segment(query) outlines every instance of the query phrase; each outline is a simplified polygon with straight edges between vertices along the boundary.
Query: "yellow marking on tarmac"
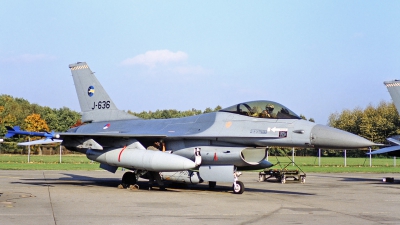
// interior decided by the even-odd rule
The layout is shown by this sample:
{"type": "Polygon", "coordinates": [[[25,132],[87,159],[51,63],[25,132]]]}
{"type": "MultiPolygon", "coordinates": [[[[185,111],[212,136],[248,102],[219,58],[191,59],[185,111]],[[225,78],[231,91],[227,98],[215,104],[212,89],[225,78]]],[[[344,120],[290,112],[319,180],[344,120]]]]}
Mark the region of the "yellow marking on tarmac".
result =
{"type": "Polygon", "coordinates": [[[12,205],[16,202],[4,201],[2,202],[0,202],[1,205],[2,203],[3,207],[11,208],[15,207],[12,205]]]}
{"type": "Polygon", "coordinates": [[[4,204],[8,205],[13,204],[13,202],[3,201],[5,202],[0,202],[2,204],[4,204]]]}
{"type": "Polygon", "coordinates": [[[37,197],[31,194],[23,194],[19,196],[22,198],[24,198],[37,197]]]}

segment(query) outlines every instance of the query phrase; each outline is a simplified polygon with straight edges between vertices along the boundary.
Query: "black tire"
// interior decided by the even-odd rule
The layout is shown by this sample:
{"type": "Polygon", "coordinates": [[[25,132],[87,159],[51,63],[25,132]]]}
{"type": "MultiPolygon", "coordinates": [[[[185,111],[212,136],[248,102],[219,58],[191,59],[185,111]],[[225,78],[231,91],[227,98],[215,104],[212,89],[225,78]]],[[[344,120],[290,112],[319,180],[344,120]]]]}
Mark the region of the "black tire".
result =
{"type": "Polygon", "coordinates": [[[232,187],[234,195],[235,194],[242,194],[244,192],[245,188],[243,182],[239,181],[236,181],[236,186],[234,183],[232,187]]]}
{"type": "Polygon", "coordinates": [[[124,173],[124,174],[122,178],[122,185],[124,188],[128,188],[131,184],[132,185],[136,184],[136,177],[134,173],[132,172],[128,172],[124,173]]]}
{"type": "Polygon", "coordinates": [[[216,185],[216,182],[214,181],[209,181],[209,189],[212,189],[210,190],[215,189],[216,185]]]}

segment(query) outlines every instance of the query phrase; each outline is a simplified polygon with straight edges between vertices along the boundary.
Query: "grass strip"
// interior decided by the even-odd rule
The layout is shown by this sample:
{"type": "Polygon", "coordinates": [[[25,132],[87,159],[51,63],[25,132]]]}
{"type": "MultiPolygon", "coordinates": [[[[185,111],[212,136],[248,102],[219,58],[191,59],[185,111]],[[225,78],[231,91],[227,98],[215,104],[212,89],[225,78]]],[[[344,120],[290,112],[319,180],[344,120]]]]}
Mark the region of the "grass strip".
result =
{"type": "MultiPolygon", "coordinates": [[[[372,167],[369,166],[369,158],[347,158],[347,167],[344,166],[344,158],[336,157],[321,157],[320,162],[322,166],[318,166],[319,162],[318,157],[295,157],[295,163],[306,173],[312,172],[325,173],[352,173],[356,172],[365,173],[400,173],[400,161],[398,162],[391,158],[372,158],[372,167]]],[[[99,162],[94,162],[86,158],[86,155],[81,154],[67,155],[62,155],[60,164],[60,155],[31,155],[29,164],[27,155],[1,154],[0,157],[0,169],[3,170],[99,170],[99,162]]],[[[278,169],[285,168],[289,170],[299,169],[295,166],[293,166],[289,157],[281,157],[269,156],[269,161],[276,165],[270,169],[278,169]]]]}

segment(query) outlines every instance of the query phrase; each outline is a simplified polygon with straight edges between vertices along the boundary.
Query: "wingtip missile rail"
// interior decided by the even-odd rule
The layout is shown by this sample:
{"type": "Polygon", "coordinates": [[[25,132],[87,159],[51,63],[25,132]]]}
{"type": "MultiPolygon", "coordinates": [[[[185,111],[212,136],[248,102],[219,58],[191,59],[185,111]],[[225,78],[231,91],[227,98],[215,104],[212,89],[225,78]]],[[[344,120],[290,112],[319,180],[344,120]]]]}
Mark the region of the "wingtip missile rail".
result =
{"type": "Polygon", "coordinates": [[[10,138],[16,135],[20,135],[35,136],[45,137],[47,139],[51,138],[51,139],[55,138],[59,138],[60,136],[59,134],[55,134],[55,132],[53,131],[49,133],[50,132],[39,132],[27,131],[21,130],[19,126],[9,127],[11,126],[6,126],[7,132],[5,136],[6,138],[10,138]]]}

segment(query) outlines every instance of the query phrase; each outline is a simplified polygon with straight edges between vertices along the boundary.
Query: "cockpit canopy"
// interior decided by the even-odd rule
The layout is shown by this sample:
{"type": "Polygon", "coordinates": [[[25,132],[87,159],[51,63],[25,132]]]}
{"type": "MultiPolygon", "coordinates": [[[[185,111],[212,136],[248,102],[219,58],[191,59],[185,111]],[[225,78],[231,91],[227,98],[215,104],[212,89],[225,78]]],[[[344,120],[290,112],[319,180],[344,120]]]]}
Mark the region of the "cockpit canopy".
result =
{"type": "Polygon", "coordinates": [[[293,112],[286,107],[276,102],[270,101],[260,100],[262,101],[253,101],[241,103],[227,108],[221,109],[220,112],[228,112],[252,117],[261,118],[285,119],[302,119],[298,115],[293,112]]]}

